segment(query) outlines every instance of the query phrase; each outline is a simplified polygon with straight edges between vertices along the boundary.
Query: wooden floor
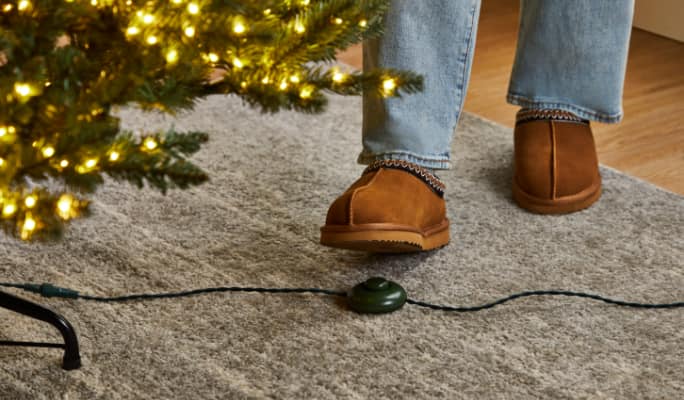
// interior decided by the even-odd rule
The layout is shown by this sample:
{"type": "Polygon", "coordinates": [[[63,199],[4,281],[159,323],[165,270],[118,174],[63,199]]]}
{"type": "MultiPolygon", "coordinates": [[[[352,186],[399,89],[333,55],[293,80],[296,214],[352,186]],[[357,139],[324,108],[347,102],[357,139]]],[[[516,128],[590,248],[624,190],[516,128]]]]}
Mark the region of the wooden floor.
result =
{"type": "MultiPolygon", "coordinates": [[[[672,191],[684,194],[684,44],[643,31],[633,29],[625,88],[624,102],[625,118],[620,124],[594,124],[597,146],[601,163],[641,178],[672,191]]],[[[513,126],[516,107],[506,104],[505,98],[512,62],[514,57],[518,23],[518,1],[504,0],[485,0],[483,3],[471,80],[464,109],[507,126],[513,126]]],[[[340,60],[358,68],[362,68],[361,46],[356,46],[337,56],[340,60]]]]}

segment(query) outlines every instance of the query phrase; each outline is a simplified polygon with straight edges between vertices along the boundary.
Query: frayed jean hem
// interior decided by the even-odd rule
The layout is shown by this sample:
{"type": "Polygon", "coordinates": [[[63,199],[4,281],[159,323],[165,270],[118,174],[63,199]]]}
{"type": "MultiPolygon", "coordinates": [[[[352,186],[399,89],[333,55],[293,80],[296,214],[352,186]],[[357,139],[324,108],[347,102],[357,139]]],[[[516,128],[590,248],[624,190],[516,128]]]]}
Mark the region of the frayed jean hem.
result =
{"type": "Polygon", "coordinates": [[[506,98],[508,103],[531,109],[556,109],[570,112],[583,119],[605,123],[617,123],[621,121],[623,117],[623,113],[621,112],[610,114],[582,107],[555,99],[531,98],[521,95],[513,93],[509,93],[506,98]]]}
{"type": "Polygon", "coordinates": [[[375,153],[365,150],[363,150],[359,155],[357,161],[360,164],[367,165],[377,160],[389,160],[391,159],[408,161],[429,169],[438,170],[446,170],[451,169],[449,153],[429,155],[423,155],[407,151],[397,150],[390,151],[379,153],[375,153]]]}

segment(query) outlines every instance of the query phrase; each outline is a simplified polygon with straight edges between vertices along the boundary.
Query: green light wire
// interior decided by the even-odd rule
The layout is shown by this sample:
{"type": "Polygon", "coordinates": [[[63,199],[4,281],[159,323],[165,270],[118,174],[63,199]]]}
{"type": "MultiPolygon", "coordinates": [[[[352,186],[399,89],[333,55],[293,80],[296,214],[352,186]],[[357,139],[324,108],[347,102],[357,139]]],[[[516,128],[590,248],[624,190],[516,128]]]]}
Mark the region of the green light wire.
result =
{"type": "MultiPolygon", "coordinates": [[[[134,294],[110,297],[86,295],[72,289],[60,287],[47,283],[43,284],[21,283],[0,283],[0,287],[15,288],[30,292],[37,293],[44,297],[54,297],[103,302],[121,302],[141,300],[150,300],[185,297],[203,294],[225,292],[251,292],[277,294],[307,293],[346,297],[348,292],[317,288],[277,288],[255,287],[214,287],[175,292],[134,294]]],[[[410,299],[405,302],[410,304],[434,310],[452,312],[476,312],[494,307],[516,299],[535,296],[553,296],[576,297],[600,301],[617,306],[644,309],[663,309],[684,308],[684,302],[662,303],[648,303],[630,302],[613,299],[594,294],[561,290],[537,290],[516,293],[489,303],[476,306],[451,306],[441,305],[410,299]]]]}

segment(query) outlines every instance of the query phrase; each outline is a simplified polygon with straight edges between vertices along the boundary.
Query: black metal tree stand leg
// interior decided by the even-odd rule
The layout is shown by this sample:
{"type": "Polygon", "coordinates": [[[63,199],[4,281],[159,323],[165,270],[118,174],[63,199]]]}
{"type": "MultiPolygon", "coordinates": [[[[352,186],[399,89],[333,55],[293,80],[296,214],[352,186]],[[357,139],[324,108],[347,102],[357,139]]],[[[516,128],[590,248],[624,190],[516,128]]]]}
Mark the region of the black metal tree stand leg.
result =
{"type": "Polygon", "coordinates": [[[0,341],[0,345],[9,346],[22,346],[41,347],[60,348],[64,349],[63,366],[64,370],[69,370],[78,369],[81,365],[81,361],[77,336],[71,324],[62,316],[49,309],[32,302],[4,292],[0,291],[0,308],[5,308],[23,315],[49,323],[59,330],[63,337],[65,343],[16,342],[18,341],[0,341]]]}

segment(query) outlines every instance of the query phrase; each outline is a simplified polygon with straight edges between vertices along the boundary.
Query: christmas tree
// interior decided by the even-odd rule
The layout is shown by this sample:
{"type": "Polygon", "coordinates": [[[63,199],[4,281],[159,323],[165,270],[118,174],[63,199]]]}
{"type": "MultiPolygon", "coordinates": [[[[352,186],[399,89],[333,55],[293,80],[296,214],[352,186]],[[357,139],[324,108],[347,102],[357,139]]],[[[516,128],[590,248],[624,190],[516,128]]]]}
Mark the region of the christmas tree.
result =
{"type": "Polygon", "coordinates": [[[356,96],[365,91],[388,97],[421,90],[421,77],[409,72],[386,69],[351,73],[323,65],[334,60],[336,51],[381,34],[383,16],[390,0],[24,0],[0,2],[0,223],[7,234],[26,240],[59,237],[68,221],[88,214],[89,196],[107,177],[141,186],[149,185],[164,192],[171,188],[185,188],[205,182],[209,177],[188,159],[209,139],[203,132],[122,132],[114,112],[118,106],[132,105],[145,109],[172,113],[191,108],[198,99],[211,94],[233,94],[267,113],[287,109],[313,113],[322,111],[326,103],[325,92],[356,96]]]}

